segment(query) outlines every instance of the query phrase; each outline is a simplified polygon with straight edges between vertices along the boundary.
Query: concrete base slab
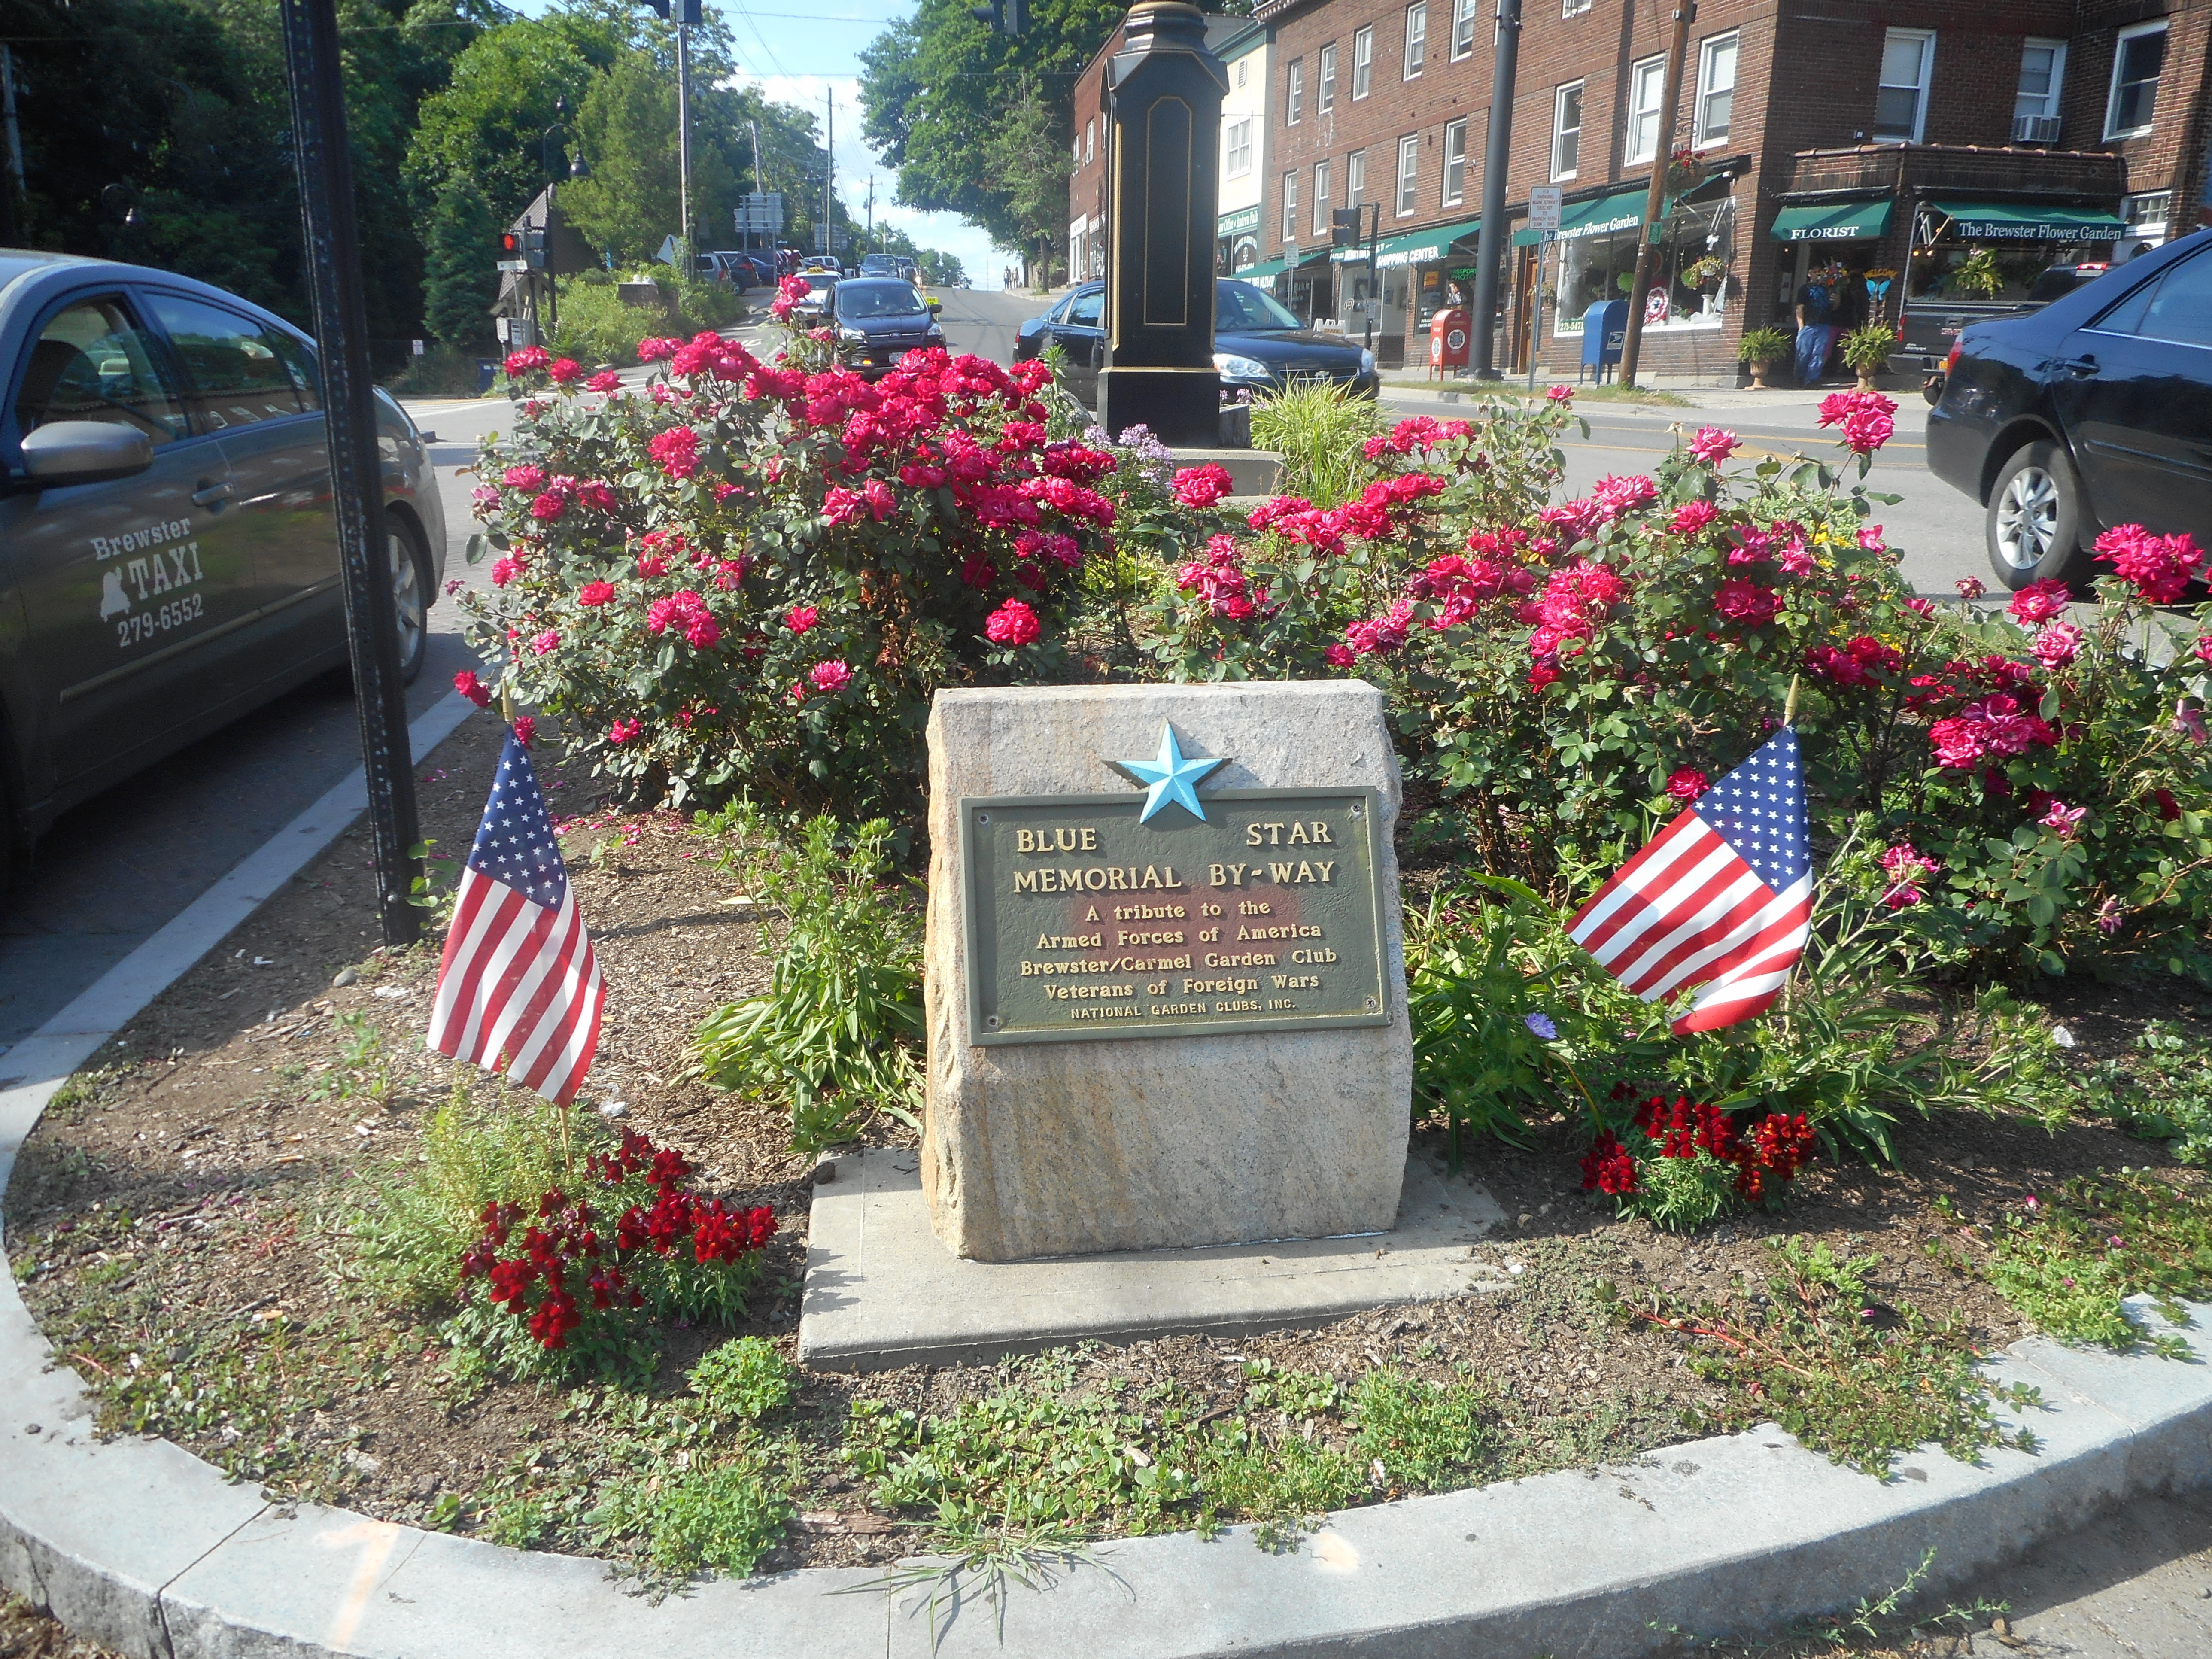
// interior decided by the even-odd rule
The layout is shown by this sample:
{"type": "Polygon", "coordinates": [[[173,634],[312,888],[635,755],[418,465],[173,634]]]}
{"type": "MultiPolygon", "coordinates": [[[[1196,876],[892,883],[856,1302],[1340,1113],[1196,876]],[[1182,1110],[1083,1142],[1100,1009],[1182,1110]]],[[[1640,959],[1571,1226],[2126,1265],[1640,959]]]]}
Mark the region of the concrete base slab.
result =
{"type": "Polygon", "coordinates": [[[814,1194],[799,1341],[801,1362],[823,1370],[862,1370],[984,1360],[1089,1340],[1129,1342],[1177,1333],[1231,1336],[1323,1322],[1377,1306],[1445,1298],[1501,1285],[1498,1266],[1476,1260],[1472,1249],[1504,1216],[1486,1189],[1417,1148],[1408,1163],[1395,1229],[1388,1234],[990,1263],[953,1257],[931,1231],[914,1152],[876,1150],[836,1160],[834,1176],[814,1194]]]}

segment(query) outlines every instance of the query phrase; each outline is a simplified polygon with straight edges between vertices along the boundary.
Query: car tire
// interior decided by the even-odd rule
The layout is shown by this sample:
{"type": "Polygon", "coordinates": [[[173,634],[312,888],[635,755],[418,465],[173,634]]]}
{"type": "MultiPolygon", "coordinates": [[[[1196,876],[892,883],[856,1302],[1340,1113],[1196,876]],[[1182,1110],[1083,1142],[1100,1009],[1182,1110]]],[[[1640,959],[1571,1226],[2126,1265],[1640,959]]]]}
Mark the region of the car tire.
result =
{"type": "Polygon", "coordinates": [[[2023,445],[2003,464],[1992,484],[1985,515],[1985,538],[1991,568],[2007,588],[2016,591],[2040,580],[2077,581],[2087,574],[2081,543],[2083,523],[2081,484],[2063,448],[2047,440],[2023,445]]]}
{"type": "Polygon", "coordinates": [[[411,685],[420,676],[427,657],[428,614],[435,592],[434,575],[420,534],[410,521],[387,511],[386,534],[395,617],[399,645],[399,675],[402,684],[411,685]]]}

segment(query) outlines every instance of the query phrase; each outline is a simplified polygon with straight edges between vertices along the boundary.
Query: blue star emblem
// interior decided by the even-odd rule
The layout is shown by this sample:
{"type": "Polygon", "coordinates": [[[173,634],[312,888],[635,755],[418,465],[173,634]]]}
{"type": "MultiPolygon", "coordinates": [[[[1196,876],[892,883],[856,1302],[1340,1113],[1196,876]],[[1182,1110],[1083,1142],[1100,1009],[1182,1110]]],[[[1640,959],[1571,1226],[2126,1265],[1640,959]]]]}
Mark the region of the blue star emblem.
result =
{"type": "Polygon", "coordinates": [[[1197,782],[1229,761],[1229,757],[1185,759],[1170,723],[1164,722],[1158,752],[1154,760],[1109,760],[1106,763],[1133,781],[1147,787],[1147,795],[1139,822],[1146,822],[1164,806],[1171,803],[1183,805],[1194,817],[1203,822],[1206,816],[1194,788],[1197,782]]]}

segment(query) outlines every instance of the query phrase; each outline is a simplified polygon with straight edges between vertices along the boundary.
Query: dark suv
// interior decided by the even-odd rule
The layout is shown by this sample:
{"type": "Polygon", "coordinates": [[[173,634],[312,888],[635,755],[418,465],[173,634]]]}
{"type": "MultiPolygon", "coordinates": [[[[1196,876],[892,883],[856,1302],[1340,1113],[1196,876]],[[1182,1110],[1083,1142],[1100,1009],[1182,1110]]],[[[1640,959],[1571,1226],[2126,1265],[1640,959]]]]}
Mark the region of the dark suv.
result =
{"type": "Polygon", "coordinates": [[[2187,532],[2212,547],[2212,228],[2191,234],[2105,274],[2032,314],[1968,325],[1946,362],[1946,386],[1926,427],[1927,462],[1936,475],[1985,504],[1989,554],[1996,574],[2013,589],[2052,577],[2078,582],[2095,574],[2087,548],[2100,532],[2120,523],[2140,523],[2157,533],[2187,532]]]}
{"type": "MultiPolygon", "coordinates": [[[[59,811],[347,659],[338,551],[313,342],[276,316],[204,283],[150,269],[36,252],[0,251],[0,360],[8,379],[0,430],[0,860],[40,833],[59,811]]],[[[405,412],[379,392],[378,436],[403,672],[418,674],[427,646],[428,612],[443,574],[446,530],[428,449],[405,412]]]]}

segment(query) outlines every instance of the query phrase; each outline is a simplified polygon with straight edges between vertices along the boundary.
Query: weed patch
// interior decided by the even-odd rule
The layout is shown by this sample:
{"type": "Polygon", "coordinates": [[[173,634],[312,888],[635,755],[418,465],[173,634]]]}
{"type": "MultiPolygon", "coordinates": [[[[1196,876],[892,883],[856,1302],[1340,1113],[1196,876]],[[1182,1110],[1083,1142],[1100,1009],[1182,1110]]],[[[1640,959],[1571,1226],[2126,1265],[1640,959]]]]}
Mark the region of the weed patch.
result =
{"type": "Polygon", "coordinates": [[[2182,1190],[2148,1171],[2123,1170],[2118,1173],[2078,1177],[2023,1199],[1996,1223],[1989,1276],[1994,1287],[2043,1330],[2065,1340],[2128,1349],[2142,1341],[2172,1358],[2187,1357],[2188,1345],[2170,1334],[2147,1338],[2124,1314],[2123,1298],[2148,1294],[2169,1322],[2184,1322],[2181,1300],[2201,1298],[2212,1286],[2212,1204],[2199,1189],[2182,1190]]]}

